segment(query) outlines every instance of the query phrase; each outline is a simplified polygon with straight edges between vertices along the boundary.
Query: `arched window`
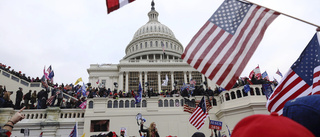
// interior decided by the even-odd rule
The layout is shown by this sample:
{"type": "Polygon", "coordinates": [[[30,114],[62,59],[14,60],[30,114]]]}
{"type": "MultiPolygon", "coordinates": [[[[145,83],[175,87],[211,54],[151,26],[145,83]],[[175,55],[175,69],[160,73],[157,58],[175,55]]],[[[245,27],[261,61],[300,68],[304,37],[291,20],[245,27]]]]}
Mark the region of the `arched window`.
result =
{"type": "Polygon", "coordinates": [[[229,93],[225,93],[225,97],[226,101],[229,101],[230,100],[230,96],[229,93]]]}
{"type": "Polygon", "coordinates": [[[163,107],[163,102],[164,101],[160,100],[158,102],[158,107],[163,107]]]}
{"type": "Polygon", "coordinates": [[[150,47],[154,46],[152,45],[152,41],[150,41],[150,47]]]}
{"type": "Polygon", "coordinates": [[[178,107],[179,107],[180,104],[178,99],[176,99],[175,102],[175,106],[178,107]]]}
{"type": "Polygon", "coordinates": [[[235,92],[233,90],[231,93],[231,99],[236,99],[235,92]]]}
{"type": "Polygon", "coordinates": [[[174,100],[172,99],[170,99],[170,107],[174,107],[174,100]]]}
{"type": "Polygon", "coordinates": [[[147,48],[147,42],[145,42],[145,48],[147,48]]]}
{"type": "Polygon", "coordinates": [[[91,109],[93,108],[93,101],[89,101],[89,106],[88,104],[90,110],[91,109]]]}
{"type": "Polygon", "coordinates": [[[119,101],[115,100],[113,106],[113,108],[118,108],[118,102],[119,101]]]}
{"type": "Polygon", "coordinates": [[[168,100],[166,98],[164,101],[164,107],[168,107],[169,103],[168,105],[168,100]]]}
{"type": "Polygon", "coordinates": [[[250,88],[250,95],[254,96],[255,95],[253,89],[254,88],[250,88]]]}
{"type": "Polygon", "coordinates": [[[158,47],[158,41],[156,41],[156,47],[158,47]]]}
{"type": "Polygon", "coordinates": [[[212,104],[213,106],[217,106],[217,102],[215,98],[213,96],[212,100],[212,104]]]}
{"type": "Polygon", "coordinates": [[[129,100],[126,100],[125,103],[125,108],[129,108],[129,100]]]}
{"type": "Polygon", "coordinates": [[[109,99],[107,107],[110,108],[112,108],[112,101],[110,100],[109,99]]]}
{"type": "Polygon", "coordinates": [[[236,91],[237,95],[237,98],[241,98],[242,97],[241,92],[242,91],[238,90],[236,91]]]}
{"type": "Polygon", "coordinates": [[[142,103],[142,107],[147,107],[147,103],[146,100],[143,100],[142,103]]]}
{"type": "Polygon", "coordinates": [[[133,100],[131,100],[131,108],[135,108],[135,101],[133,100]]]}
{"type": "Polygon", "coordinates": [[[119,102],[119,108],[123,108],[124,106],[124,102],[125,101],[121,100],[119,102]]]}
{"type": "Polygon", "coordinates": [[[255,88],[256,94],[257,95],[261,95],[260,90],[259,88],[255,88]]]}

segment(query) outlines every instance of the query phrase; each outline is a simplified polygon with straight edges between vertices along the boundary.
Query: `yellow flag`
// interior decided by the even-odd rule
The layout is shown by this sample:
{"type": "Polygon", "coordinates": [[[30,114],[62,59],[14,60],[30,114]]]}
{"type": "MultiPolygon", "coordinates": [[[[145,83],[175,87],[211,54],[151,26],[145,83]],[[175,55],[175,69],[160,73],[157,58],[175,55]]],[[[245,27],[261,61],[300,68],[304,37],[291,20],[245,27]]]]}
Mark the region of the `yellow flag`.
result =
{"type": "Polygon", "coordinates": [[[85,132],[84,134],[80,137],[85,137],[85,132]]]}
{"type": "Polygon", "coordinates": [[[80,78],[82,77],[78,78],[74,85],[78,85],[77,84],[82,81],[82,78],[80,78]]]}

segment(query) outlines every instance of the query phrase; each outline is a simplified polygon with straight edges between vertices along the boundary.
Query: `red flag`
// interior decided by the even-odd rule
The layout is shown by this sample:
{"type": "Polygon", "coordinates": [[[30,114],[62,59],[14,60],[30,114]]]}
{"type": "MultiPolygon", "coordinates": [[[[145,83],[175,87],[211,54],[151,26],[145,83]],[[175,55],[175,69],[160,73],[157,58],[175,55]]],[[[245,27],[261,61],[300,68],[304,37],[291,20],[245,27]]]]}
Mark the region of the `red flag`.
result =
{"type": "Polygon", "coordinates": [[[295,63],[291,66],[288,72],[280,82],[268,99],[266,107],[267,107],[268,111],[273,112],[277,112],[278,114],[282,114],[284,105],[288,101],[296,98],[314,94],[320,94],[320,52],[319,54],[320,49],[319,40],[320,42],[320,37],[318,33],[316,33],[295,63]]]}
{"type": "Polygon", "coordinates": [[[108,12],[108,14],[122,7],[127,4],[132,2],[136,0],[106,0],[106,4],[108,12]]]}
{"type": "Polygon", "coordinates": [[[204,124],[204,122],[208,115],[206,107],[205,99],[203,96],[200,102],[196,108],[193,112],[190,118],[189,119],[190,124],[191,124],[197,128],[199,130],[201,129],[204,124]]]}
{"type": "Polygon", "coordinates": [[[264,33],[269,25],[280,13],[256,5],[235,0],[226,0],[191,40],[181,57],[185,61],[214,82],[227,90],[231,89],[234,85],[251,57],[255,51],[263,37],[264,33]]]}

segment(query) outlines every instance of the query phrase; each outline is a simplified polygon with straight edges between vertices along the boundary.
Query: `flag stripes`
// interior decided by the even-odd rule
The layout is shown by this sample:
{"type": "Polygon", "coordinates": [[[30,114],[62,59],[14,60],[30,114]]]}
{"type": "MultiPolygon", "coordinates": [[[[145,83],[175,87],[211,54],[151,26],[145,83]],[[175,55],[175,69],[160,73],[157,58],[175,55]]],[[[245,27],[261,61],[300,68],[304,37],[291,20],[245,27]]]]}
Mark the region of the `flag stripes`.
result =
{"type": "MultiPolygon", "coordinates": [[[[193,113],[195,109],[195,107],[192,107],[186,104],[184,104],[183,110],[184,112],[193,113]]],[[[206,101],[206,108],[208,112],[212,109],[212,106],[211,106],[209,101],[206,101]]],[[[196,102],[195,106],[196,104],[196,107],[199,103],[200,102],[196,102]]]]}
{"type": "Polygon", "coordinates": [[[261,6],[252,5],[237,30],[234,34],[229,33],[212,22],[213,18],[206,22],[204,26],[200,30],[193,38],[186,48],[181,58],[207,77],[221,86],[228,90],[231,89],[238,78],[254,52],[260,42],[267,27],[279,14],[271,10],[260,7],[261,6]]]}
{"type": "Polygon", "coordinates": [[[281,80],[280,84],[277,86],[275,90],[270,97],[267,103],[268,108],[267,106],[268,111],[273,112],[278,112],[278,114],[282,114],[282,110],[284,106],[285,103],[290,100],[301,96],[305,96],[311,93],[310,90],[306,90],[313,87],[309,87],[309,86],[306,82],[302,80],[302,78],[298,76],[295,72],[290,69],[288,73],[285,77],[285,78],[281,80]]]}
{"type": "Polygon", "coordinates": [[[205,119],[207,118],[208,114],[206,107],[206,105],[204,97],[203,96],[198,106],[196,107],[191,116],[189,119],[190,124],[191,124],[197,128],[199,130],[201,129],[204,124],[205,119]]]}
{"type": "Polygon", "coordinates": [[[304,50],[296,61],[290,68],[279,84],[269,98],[266,105],[268,111],[272,112],[276,112],[279,114],[283,114],[283,108],[286,102],[293,99],[300,97],[311,95],[319,93],[320,65],[320,55],[319,57],[320,51],[319,36],[317,32],[304,50]]]}
{"type": "Polygon", "coordinates": [[[136,0],[106,0],[106,4],[108,12],[108,14],[122,7],[127,4],[132,2],[136,0]]]}

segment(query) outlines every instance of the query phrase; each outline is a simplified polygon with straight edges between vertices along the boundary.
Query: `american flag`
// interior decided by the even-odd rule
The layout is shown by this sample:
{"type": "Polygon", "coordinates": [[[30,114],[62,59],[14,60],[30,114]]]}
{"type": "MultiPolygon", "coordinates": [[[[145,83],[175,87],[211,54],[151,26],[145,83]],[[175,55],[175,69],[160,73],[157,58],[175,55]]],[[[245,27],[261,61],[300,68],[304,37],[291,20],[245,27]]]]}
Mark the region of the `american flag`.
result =
{"type": "Polygon", "coordinates": [[[78,137],[77,128],[77,122],[74,127],[69,136],[70,137],[78,137]]]}
{"type": "Polygon", "coordinates": [[[165,54],[165,46],[163,42],[161,40],[162,51],[163,49],[163,54],[165,54]]]}
{"type": "Polygon", "coordinates": [[[193,79],[190,80],[190,85],[195,85],[196,83],[197,82],[193,79]]]}
{"type": "Polygon", "coordinates": [[[50,105],[51,105],[56,96],[58,96],[59,93],[60,95],[60,91],[57,91],[55,95],[52,96],[47,99],[47,104],[50,105]]]}
{"type": "Polygon", "coordinates": [[[193,38],[187,46],[181,58],[204,75],[217,84],[228,90],[232,88],[262,39],[265,31],[270,23],[280,14],[276,12],[256,5],[235,0],[225,0],[218,9],[193,38]]]}
{"type": "Polygon", "coordinates": [[[189,119],[190,124],[191,124],[197,128],[199,130],[201,129],[204,124],[204,122],[208,115],[206,107],[205,99],[203,96],[200,102],[193,112],[190,118],[189,119]]]}
{"type": "Polygon", "coordinates": [[[269,98],[266,106],[269,112],[278,112],[278,114],[282,114],[284,104],[288,101],[296,98],[314,94],[320,94],[320,48],[319,41],[320,37],[318,33],[316,33],[307,46],[296,61],[291,67],[269,98]]]}
{"type": "MultiPolygon", "coordinates": [[[[183,108],[185,113],[186,112],[193,114],[192,113],[194,112],[195,108],[196,107],[192,107],[186,104],[184,104],[183,108]]],[[[212,109],[212,106],[211,106],[209,101],[206,100],[206,108],[208,112],[212,109]]],[[[200,104],[198,103],[200,102],[196,102],[196,105],[200,104]]]]}
{"type": "Polygon", "coordinates": [[[108,12],[108,14],[122,7],[127,4],[132,2],[136,0],[106,0],[106,4],[108,12]]]}

